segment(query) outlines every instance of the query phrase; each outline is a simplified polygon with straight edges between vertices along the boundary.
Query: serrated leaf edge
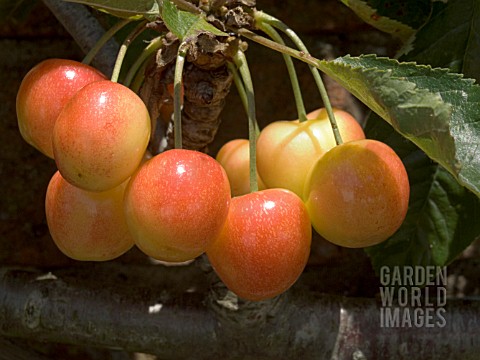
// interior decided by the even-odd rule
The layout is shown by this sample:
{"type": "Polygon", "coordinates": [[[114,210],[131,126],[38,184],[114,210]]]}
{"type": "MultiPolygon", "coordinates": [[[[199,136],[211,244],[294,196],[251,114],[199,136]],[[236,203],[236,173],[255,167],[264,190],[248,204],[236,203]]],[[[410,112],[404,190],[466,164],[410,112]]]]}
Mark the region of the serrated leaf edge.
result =
{"type": "MultiPolygon", "coordinates": [[[[420,70],[426,70],[429,72],[436,72],[437,74],[449,76],[459,84],[467,86],[479,86],[473,79],[465,78],[463,74],[451,72],[448,68],[434,68],[429,65],[420,65],[415,62],[401,62],[397,60],[384,57],[378,57],[373,54],[368,54],[357,57],[352,57],[349,55],[331,60],[323,60],[319,61],[326,67],[323,70],[334,79],[336,78],[335,74],[328,70],[328,63],[334,64],[363,74],[374,73],[384,76],[389,76],[392,80],[407,81],[404,77],[395,76],[392,70],[379,69],[374,67],[368,68],[360,66],[356,66],[343,59],[373,59],[387,62],[394,66],[404,67],[413,66],[420,70]]],[[[480,189],[463,176],[461,169],[459,160],[456,151],[453,159],[440,159],[433,156],[432,159],[439,162],[456,178],[459,183],[472,191],[480,198],[480,189]]],[[[455,106],[442,98],[441,92],[433,92],[426,88],[419,87],[415,82],[409,82],[415,86],[417,92],[421,91],[426,93],[437,94],[441,103],[445,104],[453,109],[455,106]]],[[[381,108],[376,107],[371,109],[389,123],[390,116],[381,108]]],[[[450,116],[448,129],[444,129],[449,132],[449,136],[455,143],[455,138],[452,134],[450,127],[451,121],[451,114],[450,116]]],[[[368,104],[365,100],[365,95],[352,93],[365,103],[368,104]]],[[[402,135],[416,143],[415,138],[411,138],[402,133],[402,135]]],[[[455,90],[462,90],[461,86],[455,90]]]]}

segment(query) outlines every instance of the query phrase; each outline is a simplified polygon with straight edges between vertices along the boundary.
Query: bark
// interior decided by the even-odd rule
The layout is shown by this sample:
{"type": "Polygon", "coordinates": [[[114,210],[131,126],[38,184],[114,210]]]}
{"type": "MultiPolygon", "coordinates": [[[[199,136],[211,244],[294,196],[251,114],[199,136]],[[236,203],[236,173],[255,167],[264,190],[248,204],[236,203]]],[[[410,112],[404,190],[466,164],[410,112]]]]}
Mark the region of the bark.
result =
{"type": "MultiPolygon", "coordinates": [[[[87,9],[84,5],[74,3],[70,3],[59,0],[43,0],[44,4],[48,7],[59,21],[62,24],[82,50],[86,54],[98,41],[105,31],[96,19],[87,9]]],[[[119,46],[112,38],[102,48],[93,60],[92,65],[100,70],[108,77],[111,75],[119,46]]]]}
{"type": "Polygon", "coordinates": [[[476,359],[480,350],[480,305],[478,301],[450,300],[445,307],[446,327],[414,327],[380,328],[379,301],[374,298],[357,298],[323,293],[315,289],[315,283],[326,277],[317,271],[307,271],[290,291],[272,300],[256,303],[242,301],[226,291],[205,265],[197,267],[198,263],[184,267],[144,266],[124,266],[113,263],[83,266],[45,273],[28,269],[1,268],[0,276],[0,335],[8,337],[27,338],[42,341],[113,348],[155,354],[162,359],[210,359],[214,358],[237,359],[290,359],[294,358],[319,359],[476,359]]]}
{"type": "MultiPolygon", "coordinates": [[[[226,97],[229,93],[233,78],[225,66],[221,66],[215,69],[206,70],[198,67],[191,63],[187,62],[184,69],[183,80],[184,94],[182,112],[182,134],[183,148],[198,151],[207,152],[208,146],[214,139],[221,122],[221,116],[225,103],[226,97]]],[[[173,86],[174,62],[162,67],[153,62],[147,71],[146,79],[140,90],[140,96],[147,106],[154,123],[154,131],[149,148],[153,155],[165,150],[174,148],[174,137],[172,116],[173,112],[173,99],[168,90],[168,86],[173,86]]]]}
{"type": "MultiPolygon", "coordinates": [[[[183,92],[182,114],[181,119],[183,148],[197,151],[208,152],[208,146],[214,139],[221,122],[221,116],[233,79],[225,64],[231,52],[235,52],[238,45],[236,40],[230,43],[218,41],[214,38],[205,39],[199,35],[195,44],[191,43],[187,56],[182,78],[183,92]]],[[[156,54],[155,61],[151,61],[145,72],[145,80],[140,89],[139,95],[147,105],[153,124],[153,133],[149,148],[153,155],[165,150],[174,148],[173,99],[172,91],[174,80],[175,62],[179,45],[178,39],[171,33],[165,33],[162,46],[156,54]]]]}
{"type": "MultiPolygon", "coordinates": [[[[188,62],[185,67],[184,76],[184,88],[185,94],[182,115],[182,133],[184,148],[206,152],[209,144],[213,141],[221,122],[221,115],[233,78],[225,66],[219,67],[213,70],[203,70],[188,62]]],[[[174,147],[173,130],[168,136],[168,143],[170,149],[174,147]]]]}

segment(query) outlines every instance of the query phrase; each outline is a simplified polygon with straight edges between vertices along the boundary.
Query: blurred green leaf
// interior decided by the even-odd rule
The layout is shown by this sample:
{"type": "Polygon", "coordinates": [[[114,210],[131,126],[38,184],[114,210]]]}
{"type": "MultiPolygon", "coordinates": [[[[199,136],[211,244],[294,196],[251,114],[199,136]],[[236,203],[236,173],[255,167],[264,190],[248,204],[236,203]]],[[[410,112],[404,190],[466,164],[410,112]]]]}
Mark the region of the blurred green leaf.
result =
{"type": "Polygon", "coordinates": [[[424,24],[430,14],[431,8],[431,0],[340,0],[356,13],[362,20],[376,28],[399,38],[405,42],[413,35],[414,31],[424,24]]]}
{"type": "Polygon", "coordinates": [[[451,0],[447,2],[434,1],[432,15],[430,21],[420,29],[411,42],[403,51],[402,60],[415,61],[422,64],[428,64],[434,67],[448,67],[452,71],[461,73],[480,82],[480,0],[451,0]]]}

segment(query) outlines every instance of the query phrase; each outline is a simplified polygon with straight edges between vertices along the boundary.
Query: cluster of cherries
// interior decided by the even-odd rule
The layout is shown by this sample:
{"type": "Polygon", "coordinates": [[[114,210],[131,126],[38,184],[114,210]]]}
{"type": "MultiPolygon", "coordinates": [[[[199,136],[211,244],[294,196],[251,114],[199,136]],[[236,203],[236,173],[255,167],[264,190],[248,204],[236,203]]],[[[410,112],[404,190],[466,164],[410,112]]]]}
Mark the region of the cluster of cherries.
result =
{"type": "Polygon", "coordinates": [[[111,81],[92,67],[71,60],[49,59],[37,65],[25,76],[17,95],[17,113],[20,132],[27,142],[55,161],[58,169],[48,185],[46,196],[46,216],[52,238],[63,253],[76,260],[103,261],[118,257],[135,245],[148,256],[167,262],[185,262],[206,253],[214,269],[228,288],[244,299],[257,301],[273,297],[287,290],[302,273],[309,256],[313,226],[326,239],[341,246],[364,247],[384,241],[396,231],[403,221],[408,207],[409,185],[406,171],[401,161],[391,148],[380,142],[367,139],[355,119],[345,112],[335,110],[344,144],[336,145],[325,110],[321,109],[309,114],[309,121],[280,121],[272,123],[261,132],[257,144],[257,162],[260,191],[249,192],[249,160],[248,141],[239,139],[226,143],[215,159],[197,151],[178,149],[169,150],[149,158],[145,155],[151,132],[149,113],[141,99],[127,87],[111,81]]]}

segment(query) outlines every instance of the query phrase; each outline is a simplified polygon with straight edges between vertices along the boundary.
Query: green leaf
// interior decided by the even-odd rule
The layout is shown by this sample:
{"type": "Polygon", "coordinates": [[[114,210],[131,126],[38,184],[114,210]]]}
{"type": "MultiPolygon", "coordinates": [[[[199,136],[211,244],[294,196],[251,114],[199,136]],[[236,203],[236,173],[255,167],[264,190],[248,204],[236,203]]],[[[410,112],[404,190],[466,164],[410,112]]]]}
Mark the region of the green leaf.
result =
{"type": "Polygon", "coordinates": [[[188,37],[194,37],[201,33],[210,33],[217,36],[228,36],[228,35],[207,22],[203,16],[180,10],[169,0],[163,0],[162,19],[164,20],[165,24],[170,31],[182,41],[188,37]]]}
{"type": "Polygon", "coordinates": [[[452,175],[441,166],[430,159],[419,148],[396,132],[392,127],[373,113],[368,120],[365,130],[367,137],[377,139],[386,143],[393,148],[402,159],[408,172],[411,189],[409,208],[406,218],[400,229],[388,240],[380,244],[365,249],[368,254],[377,273],[382,266],[420,265],[425,266],[433,265],[438,266],[447,265],[480,235],[480,199],[459,184],[452,175]]]}
{"type": "Polygon", "coordinates": [[[428,64],[434,67],[448,67],[452,71],[461,73],[480,82],[480,2],[476,0],[451,0],[447,2],[434,2],[431,20],[422,28],[418,32],[407,47],[403,51],[404,53],[400,60],[416,61],[417,63],[428,64]]]}
{"type": "MultiPolygon", "coordinates": [[[[348,72],[360,73],[380,71],[379,89],[368,90],[363,99],[370,98],[378,106],[376,110],[387,122],[374,113],[367,122],[366,136],[386,142],[400,155],[408,171],[411,188],[409,208],[405,222],[391,238],[381,244],[366,249],[377,273],[382,266],[421,265],[435,265],[440,266],[448,264],[480,235],[480,224],[477,219],[480,215],[478,138],[480,133],[479,90],[472,80],[463,79],[462,75],[454,74],[436,68],[448,68],[453,72],[462,73],[471,78],[480,79],[479,63],[475,60],[480,58],[479,2],[475,0],[432,1],[432,14],[427,23],[421,27],[405,48],[401,61],[413,61],[431,66],[416,66],[411,63],[397,63],[391,60],[370,58],[363,59],[361,64],[347,60],[343,65],[348,68],[342,76],[346,79],[348,72]],[[396,88],[397,81],[406,81],[422,100],[417,102],[413,95],[399,96],[397,103],[387,93],[403,93],[396,88]]],[[[359,94],[365,90],[355,85],[359,94]]]]}
{"type": "Polygon", "coordinates": [[[83,4],[100,9],[117,17],[130,18],[136,19],[140,17],[144,17],[149,20],[153,20],[159,16],[160,12],[158,4],[156,0],[63,0],[65,1],[83,4]]]}
{"type": "Polygon", "coordinates": [[[380,30],[398,37],[404,42],[412,36],[415,30],[419,28],[427,19],[431,10],[431,0],[397,0],[393,1],[389,0],[340,0],[351,9],[363,20],[367,23],[380,30]]]}
{"type": "Polygon", "coordinates": [[[319,67],[394,127],[394,129],[421,148],[428,156],[442,165],[463,185],[480,196],[480,87],[470,79],[464,79],[461,74],[451,73],[444,69],[434,69],[426,65],[419,66],[413,63],[401,63],[395,60],[370,56],[354,57],[347,56],[330,61],[321,61],[319,67]]]}

